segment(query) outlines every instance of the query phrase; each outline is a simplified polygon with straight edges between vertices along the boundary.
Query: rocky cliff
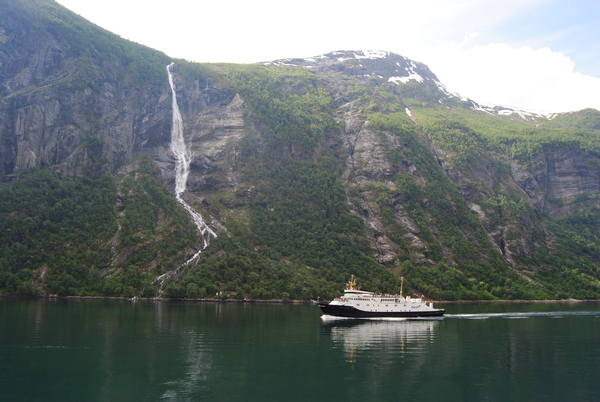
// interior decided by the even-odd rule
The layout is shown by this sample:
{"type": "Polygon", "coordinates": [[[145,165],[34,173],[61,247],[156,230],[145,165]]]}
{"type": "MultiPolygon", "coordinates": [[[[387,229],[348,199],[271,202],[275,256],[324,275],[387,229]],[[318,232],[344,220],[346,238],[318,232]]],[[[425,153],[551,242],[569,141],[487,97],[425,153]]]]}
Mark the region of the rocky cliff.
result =
{"type": "MultiPolygon", "coordinates": [[[[130,161],[142,148],[168,140],[170,101],[164,84],[156,85],[139,79],[124,69],[125,61],[119,58],[109,59],[97,50],[74,45],[69,39],[70,33],[62,26],[54,26],[40,16],[34,19],[27,9],[5,7],[2,11],[2,29],[4,34],[0,52],[1,73],[0,102],[0,126],[2,171],[4,179],[15,172],[52,166],[54,171],[62,175],[81,174],[83,169],[98,160],[108,158],[107,168],[113,173],[130,161]],[[97,139],[92,147],[88,139],[97,139]]],[[[48,19],[55,14],[60,18],[66,11],[51,3],[42,3],[38,6],[49,13],[48,19]]]]}

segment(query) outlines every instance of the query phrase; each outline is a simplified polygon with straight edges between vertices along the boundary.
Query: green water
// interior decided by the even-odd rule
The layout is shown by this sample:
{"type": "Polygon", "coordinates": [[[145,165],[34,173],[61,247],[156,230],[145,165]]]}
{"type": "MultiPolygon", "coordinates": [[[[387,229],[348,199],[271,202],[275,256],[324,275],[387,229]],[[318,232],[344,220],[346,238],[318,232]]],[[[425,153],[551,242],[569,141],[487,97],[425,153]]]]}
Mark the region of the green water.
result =
{"type": "Polygon", "coordinates": [[[26,299],[0,299],[0,400],[9,401],[399,401],[600,401],[600,392],[597,377],[600,372],[600,303],[446,304],[447,318],[435,321],[371,321],[367,322],[323,321],[318,307],[306,305],[281,305],[26,299]]]}

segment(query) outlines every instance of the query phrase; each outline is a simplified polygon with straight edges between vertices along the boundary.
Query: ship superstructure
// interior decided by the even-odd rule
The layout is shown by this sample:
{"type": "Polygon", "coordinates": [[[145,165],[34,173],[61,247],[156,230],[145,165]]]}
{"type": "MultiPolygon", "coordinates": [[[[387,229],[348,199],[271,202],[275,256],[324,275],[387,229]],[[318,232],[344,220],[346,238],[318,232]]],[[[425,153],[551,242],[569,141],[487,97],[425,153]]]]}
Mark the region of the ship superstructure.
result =
{"type": "Polygon", "coordinates": [[[357,285],[353,275],[344,292],[343,296],[339,297],[328,303],[324,302],[317,303],[325,315],[340,317],[357,318],[375,318],[388,317],[411,318],[419,318],[440,317],[444,315],[445,309],[433,309],[433,302],[427,301],[422,297],[415,298],[408,296],[404,297],[401,290],[399,295],[381,294],[377,294],[373,292],[354,289],[357,285]]]}

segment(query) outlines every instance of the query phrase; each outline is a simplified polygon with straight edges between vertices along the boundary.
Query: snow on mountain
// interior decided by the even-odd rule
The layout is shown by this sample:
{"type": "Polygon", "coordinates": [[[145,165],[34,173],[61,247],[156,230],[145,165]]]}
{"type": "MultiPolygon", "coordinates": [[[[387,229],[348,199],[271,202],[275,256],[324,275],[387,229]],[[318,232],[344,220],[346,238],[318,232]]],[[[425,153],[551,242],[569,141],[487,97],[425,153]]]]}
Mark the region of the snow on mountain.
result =
{"type": "Polygon", "coordinates": [[[414,80],[418,82],[423,82],[423,77],[422,77],[418,74],[414,73],[410,73],[409,76],[405,77],[392,77],[388,78],[388,82],[393,82],[397,84],[402,83],[407,83],[411,80],[414,80]]]}
{"type": "Polygon", "coordinates": [[[509,116],[515,114],[519,116],[525,120],[531,120],[535,121],[536,118],[543,118],[552,119],[562,113],[555,113],[536,111],[527,110],[519,108],[510,107],[498,105],[488,105],[478,104],[474,102],[472,109],[482,111],[487,113],[500,115],[505,116],[509,116]]]}
{"type": "Polygon", "coordinates": [[[435,97],[435,88],[439,91],[439,103],[446,105],[448,99],[454,99],[473,109],[487,113],[505,116],[516,115],[525,120],[534,120],[538,118],[553,119],[557,114],[496,105],[483,105],[447,89],[429,69],[426,65],[387,51],[377,50],[343,50],[306,58],[284,59],[264,62],[265,65],[294,66],[300,66],[321,71],[337,72],[359,78],[366,77],[378,77],[394,84],[401,85],[407,84],[412,81],[425,85],[429,88],[429,93],[435,97]]]}

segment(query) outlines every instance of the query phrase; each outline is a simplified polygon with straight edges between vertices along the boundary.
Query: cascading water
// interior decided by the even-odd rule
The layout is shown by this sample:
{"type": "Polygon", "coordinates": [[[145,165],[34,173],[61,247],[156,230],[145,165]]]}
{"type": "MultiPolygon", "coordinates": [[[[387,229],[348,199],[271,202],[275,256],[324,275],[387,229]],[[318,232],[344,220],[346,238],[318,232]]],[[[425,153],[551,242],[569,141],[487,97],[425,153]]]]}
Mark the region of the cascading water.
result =
{"type": "MultiPolygon", "coordinates": [[[[169,75],[169,84],[171,87],[171,94],[173,101],[173,125],[171,129],[171,149],[175,155],[175,197],[180,204],[189,212],[196,226],[202,235],[204,243],[201,251],[207,247],[211,238],[217,237],[214,231],[209,228],[200,214],[180,197],[186,190],[188,176],[190,173],[190,164],[192,161],[192,156],[186,145],[183,135],[183,122],[177,101],[177,94],[173,80],[173,62],[167,66],[167,71],[169,75]]],[[[190,261],[195,259],[192,257],[190,261]]]]}
{"type": "MultiPolygon", "coordinates": [[[[169,82],[172,94],[172,118],[171,141],[170,147],[175,156],[175,193],[176,199],[190,215],[194,223],[200,232],[203,240],[203,246],[188,260],[179,268],[191,264],[209,244],[211,238],[217,237],[214,231],[205,223],[203,218],[199,213],[183,200],[182,195],[186,190],[187,183],[192,155],[185,142],[183,131],[183,121],[178,107],[176,90],[173,79],[172,68],[175,63],[171,63],[167,68],[169,82]]],[[[162,296],[162,288],[165,279],[176,273],[177,269],[166,273],[156,278],[159,283],[158,297],[162,296]]]]}
{"type": "Polygon", "coordinates": [[[172,117],[171,144],[170,146],[176,158],[175,171],[175,193],[177,201],[188,211],[201,234],[203,239],[203,247],[186,264],[194,260],[201,251],[207,247],[211,238],[216,238],[216,234],[209,227],[204,221],[201,215],[184,201],[181,196],[185,192],[189,173],[189,169],[191,161],[191,153],[186,146],[183,131],[183,123],[177,101],[175,85],[173,81],[172,68],[175,63],[171,63],[167,68],[168,76],[172,94],[172,106],[173,110],[172,117]]]}

